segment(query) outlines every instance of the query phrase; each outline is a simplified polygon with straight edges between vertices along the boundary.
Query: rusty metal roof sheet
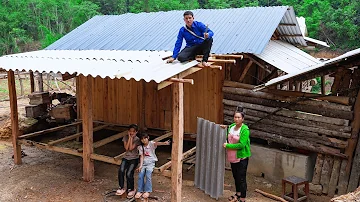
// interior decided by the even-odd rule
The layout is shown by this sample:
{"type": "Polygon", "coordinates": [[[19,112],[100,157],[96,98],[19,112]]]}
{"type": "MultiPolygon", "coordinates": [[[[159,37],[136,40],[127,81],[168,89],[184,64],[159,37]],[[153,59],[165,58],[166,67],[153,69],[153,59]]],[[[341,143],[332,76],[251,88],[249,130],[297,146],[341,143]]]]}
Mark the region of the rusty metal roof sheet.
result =
{"type": "Polygon", "coordinates": [[[3,68],[7,70],[19,70],[45,72],[56,72],[73,74],[74,73],[85,75],[85,76],[90,75],[94,77],[99,76],[103,78],[107,77],[114,78],[124,78],[128,80],[133,79],[137,81],[142,79],[149,83],[152,80],[159,83],[198,64],[197,61],[182,63],[176,62],[172,64],[166,64],[162,58],[169,56],[173,53],[169,52],[163,51],[118,51],[96,50],[85,50],[81,51],[75,50],[41,50],[43,51],[38,51],[9,55],[0,57],[0,68],[3,68]]]}
{"type": "MultiPolygon", "coordinates": [[[[172,51],[174,46],[179,29],[184,26],[183,17],[183,11],[169,11],[167,12],[141,13],[137,14],[129,13],[121,15],[114,15],[96,16],[91,19],[69,33],[45,49],[52,50],[145,50],[172,51]]],[[[222,9],[203,9],[193,10],[195,20],[208,24],[210,29],[214,31],[214,41],[211,53],[219,54],[246,53],[251,53],[260,54],[267,44],[277,27],[279,31],[282,35],[302,34],[295,18],[294,10],[290,7],[284,6],[278,6],[276,7],[253,7],[222,9]],[[279,22],[296,24],[296,26],[290,26],[283,27],[279,26],[279,22]]],[[[307,45],[302,37],[282,37],[282,39],[294,44],[307,45]]]]}
{"type": "Polygon", "coordinates": [[[288,43],[278,40],[271,40],[261,54],[255,54],[256,56],[277,68],[287,73],[294,73],[305,68],[321,63],[320,61],[308,54],[296,47],[288,43]]]}

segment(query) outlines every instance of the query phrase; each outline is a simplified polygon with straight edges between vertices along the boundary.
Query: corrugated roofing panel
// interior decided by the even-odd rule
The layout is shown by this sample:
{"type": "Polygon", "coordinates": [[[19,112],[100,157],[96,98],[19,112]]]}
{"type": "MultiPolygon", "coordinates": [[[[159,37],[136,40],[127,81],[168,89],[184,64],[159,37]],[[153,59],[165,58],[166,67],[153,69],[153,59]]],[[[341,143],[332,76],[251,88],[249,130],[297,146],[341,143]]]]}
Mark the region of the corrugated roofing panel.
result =
{"type": "MultiPolygon", "coordinates": [[[[184,26],[183,17],[183,11],[169,11],[167,12],[143,13],[136,14],[130,13],[120,15],[100,16],[96,16],[83,24],[48,47],[47,50],[145,50],[172,51],[174,46],[179,29],[184,26]]],[[[277,7],[254,7],[223,9],[199,9],[193,11],[195,20],[208,24],[210,29],[215,32],[212,52],[216,54],[241,53],[254,53],[258,54],[262,52],[275,30],[278,26],[280,21],[284,21],[284,14],[289,15],[294,10],[286,10],[290,7],[284,6],[277,7]]],[[[296,19],[290,18],[285,22],[296,23],[296,19]]]]}
{"type": "Polygon", "coordinates": [[[203,119],[198,117],[197,122],[196,151],[195,176],[194,182],[196,187],[206,192],[205,193],[210,195],[210,197],[218,199],[223,193],[223,189],[225,169],[225,150],[222,145],[226,142],[226,131],[219,126],[214,123],[203,119]]]}
{"type": "Polygon", "coordinates": [[[257,87],[257,89],[261,89],[261,88],[277,84],[285,81],[291,78],[299,76],[310,72],[316,70],[323,68],[325,68],[330,65],[346,60],[351,57],[359,57],[360,55],[360,48],[353,50],[346,53],[342,55],[335,58],[329,60],[325,62],[305,68],[297,72],[292,73],[282,76],[275,78],[269,81],[263,85],[257,87]]]}
{"type": "Polygon", "coordinates": [[[290,8],[287,10],[280,23],[289,24],[294,24],[297,26],[279,26],[278,29],[280,35],[287,35],[279,38],[282,40],[288,41],[290,43],[296,45],[307,46],[306,42],[303,37],[299,24],[296,18],[295,13],[292,7],[288,7],[290,8]],[[292,35],[294,36],[289,36],[292,35]]]}
{"type": "Polygon", "coordinates": [[[261,54],[255,54],[256,56],[270,64],[283,71],[287,73],[294,73],[298,71],[307,67],[315,65],[321,63],[320,61],[308,54],[294,46],[288,43],[278,40],[271,40],[261,54]]]}
{"type": "Polygon", "coordinates": [[[74,73],[86,75],[90,75],[94,77],[99,76],[103,78],[107,77],[114,78],[124,78],[128,80],[133,79],[137,81],[142,79],[149,83],[152,80],[159,83],[198,64],[198,62],[194,61],[186,63],[182,63],[176,62],[172,64],[167,64],[162,58],[169,56],[173,53],[169,52],[161,51],[117,51],[95,50],[86,50],[82,51],[70,50],[41,50],[43,51],[38,51],[9,55],[0,57],[0,67],[9,70],[18,70],[46,72],[56,72],[73,74],[74,73]]]}

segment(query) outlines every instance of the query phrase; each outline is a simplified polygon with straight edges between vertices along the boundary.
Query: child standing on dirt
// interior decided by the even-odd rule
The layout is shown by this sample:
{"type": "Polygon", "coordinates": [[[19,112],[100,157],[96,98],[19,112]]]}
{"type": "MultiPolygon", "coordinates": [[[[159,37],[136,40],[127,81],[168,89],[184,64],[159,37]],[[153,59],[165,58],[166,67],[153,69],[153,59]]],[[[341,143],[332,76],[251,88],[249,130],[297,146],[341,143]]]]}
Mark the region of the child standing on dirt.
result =
{"type": "Polygon", "coordinates": [[[119,188],[116,192],[116,195],[123,195],[127,190],[128,196],[127,194],[127,198],[131,198],[135,196],[136,191],[134,188],[134,173],[135,169],[138,165],[139,161],[139,156],[137,148],[140,144],[140,140],[137,136],[138,131],[139,127],[135,124],[131,124],[129,127],[128,131],[128,135],[123,138],[124,146],[124,147],[126,151],[121,163],[118,173],[119,188]],[[124,183],[125,179],[124,177],[126,173],[126,175],[127,186],[125,190],[124,183]]]}
{"type": "Polygon", "coordinates": [[[140,164],[138,169],[136,170],[139,172],[138,181],[138,191],[135,196],[136,199],[138,199],[142,196],[144,198],[148,198],[150,194],[152,191],[152,173],[155,166],[155,162],[158,161],[157,157],[155,153],[155,149],[160,145],[170,145],[170,140],[165,142],[161,142],[149,141],[149,135],[147,134],[142,134],[141,138],[141,142],[142,144],[138,147],[140,158],[140,164]],[[145,177],[146,179],[143,178],[145,177]]]}

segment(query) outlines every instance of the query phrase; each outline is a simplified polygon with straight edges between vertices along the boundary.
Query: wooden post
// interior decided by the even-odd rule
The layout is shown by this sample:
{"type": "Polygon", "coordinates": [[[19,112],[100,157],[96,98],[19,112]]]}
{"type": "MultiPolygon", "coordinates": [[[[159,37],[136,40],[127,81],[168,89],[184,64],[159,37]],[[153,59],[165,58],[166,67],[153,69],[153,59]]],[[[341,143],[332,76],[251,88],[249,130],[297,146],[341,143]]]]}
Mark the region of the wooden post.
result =
{"type": "Polygon", "coordinates": [[[43,82],[42,73],[38,73],[38,90],[39,92],[43,92],[43,82]]]}
{"type": "Polygon", "coordinates": [[[172,161],[171,168],[172,166],[171,173],[172,186],[171,193],[171,202],[181,202],[182,178],[182,168],[183,146],[184,120],[184,114],[183,97],[184,93],[183,88],[183,83],[172,83],[172,122],[173,140],[171,161],[172,161]]]}
{"type": "Polygon", "coordinates": [[[325,85],[325,76],[321,76],[321,94],[325,95],[326,94],[325,85]]]}
{"type": "Polygon", "coordinates": [[[14,155],[14,163],[16,164],[20,164],[22,163],[21,156],[21,147],[17,140],[19,135],[18,115],[17,100],[16,90],[15,81],[14,71],[10,70],[8,72],[8,85],[9,91],[10,105],[11,117],[12,135],[12,139],[14,155]]]}
{"type": "Polygon", "coordinates": [[[82,115],[83,123],[82,121],[83,131],[83,179],[89,182],[94,179],[94,165],[91,159],[91,155],[93,152],[93,125],[92,102],[92,85],[91,76],[85,77],[80,75],[80,91],[82,91],[81,96],[81,107],[82,115]]]}
{"type": "Polygon", "coordinates": [[[20,85],[20,91],[21,89],[20,93],[21,91],[21,96],[25,95],[24,94],[24,89],[22,80],[20,75],[20,71],[18,70],[17,69],[17,73],[20,85]]]}
{"type": "Polygon", "coordinates": [[[30,71],[30,78],[31,92],[32,94],[35,90],[34,77],[33,71],[30,71]]]}
{"type": "Polygon", "coordinates": [[[50,74],[49,73],[45,74],[47,75],[47,91],[50,91],[50,74]]]}
{"type": "MultiPolygon", "coordinates": [[[[348,163],[346,169],[346,175],[351,177],[350,178],[348,186],[348,192],[351,191],[355,190],[357,188],[360,174],[360,169],[358,168],[360,165],[359,161],[360,153],[360,149],[356,149],[356,145],[359,144],[358,141],[360,129],[360,91],[359,89],[357,96],[354,106],[354,118],[351,124],[352,130],[350,139],[348,141],[348,146],[345,150],[345,154],[349,156],[348,161],[348,163]],[[353,160],[354,154],[354,151],[357,158],[354,162],[353,160]],[[359,151],[359,154],[355,153],[359,151]],[[351,166],[352,164],[352,168],[351,170],[351,166]]],[[[358,145],[358,148],[360,148],[360,145],[358,145]]]]}

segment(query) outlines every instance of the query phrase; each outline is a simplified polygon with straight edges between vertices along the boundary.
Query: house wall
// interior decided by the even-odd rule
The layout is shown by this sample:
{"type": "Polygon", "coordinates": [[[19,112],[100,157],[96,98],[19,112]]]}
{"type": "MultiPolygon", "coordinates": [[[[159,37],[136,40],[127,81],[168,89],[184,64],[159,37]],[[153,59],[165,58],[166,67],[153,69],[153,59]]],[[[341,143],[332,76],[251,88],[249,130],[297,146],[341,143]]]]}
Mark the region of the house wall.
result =
{"type": "MultiPolygon", "coordinates": [[[[145,124],[145,127],[150,128],[171,129],[172,114],[171,113],[171,106],[172,100],[171,85],[158,91],[156,82],[151,82],[147,83],[143,81],[138,82],[132,79],[128,81],[124,79],[113,79],[96,77],[92,79],[93,83],[93,110],[94,120],[120,124],[128,124],[135,123],[140,124],[142,120],[145,124]]],[[[194,85],[188,84],[184,84],[184,125],[185,133],[196,133],[197,117],[201,117],[217,123],[222,123],[223,117],[222,92],[222,88],[224,77],[224,70],[212,69],[203,69],[187,77],[194,79],[194,85]]],[[[81,89],[78,89],[78,98],[81,92],[81,89]]]]}

